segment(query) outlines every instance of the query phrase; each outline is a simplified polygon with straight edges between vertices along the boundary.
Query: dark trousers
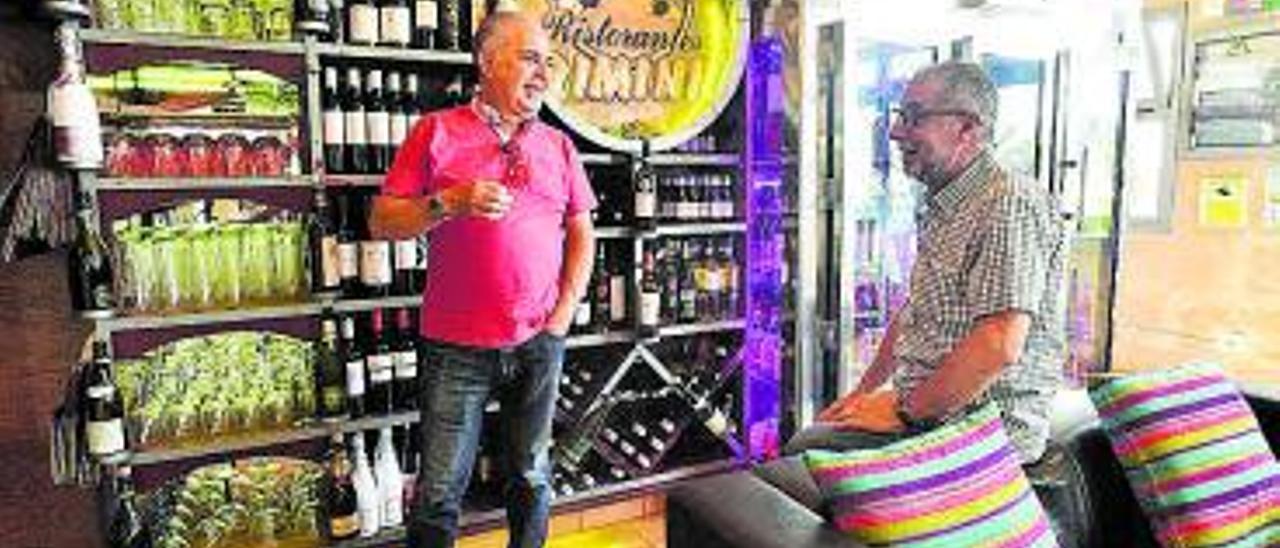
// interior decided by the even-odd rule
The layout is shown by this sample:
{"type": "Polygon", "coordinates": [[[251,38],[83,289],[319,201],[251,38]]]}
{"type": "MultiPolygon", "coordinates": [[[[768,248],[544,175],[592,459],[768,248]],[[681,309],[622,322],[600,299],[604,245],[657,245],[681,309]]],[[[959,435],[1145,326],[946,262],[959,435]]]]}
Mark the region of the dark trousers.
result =
{"type": "Polygon", "coordinates": [[[501,463],[506,483],[504,491],[510,534],[509,547],[541,547],[545,542],[551,497],[549,449],[555,398],[564,354],[564,339],[544,332],[519,345],[505,349],[478,349],[425,340],[425,356],[420,403],[422,414],[422,456],[418,486],[419,495],[409,521],[409,547],[450,547],[456,540],[461,507],[477,454],[485,406],[491,397],[500,402],[501,463]]]}

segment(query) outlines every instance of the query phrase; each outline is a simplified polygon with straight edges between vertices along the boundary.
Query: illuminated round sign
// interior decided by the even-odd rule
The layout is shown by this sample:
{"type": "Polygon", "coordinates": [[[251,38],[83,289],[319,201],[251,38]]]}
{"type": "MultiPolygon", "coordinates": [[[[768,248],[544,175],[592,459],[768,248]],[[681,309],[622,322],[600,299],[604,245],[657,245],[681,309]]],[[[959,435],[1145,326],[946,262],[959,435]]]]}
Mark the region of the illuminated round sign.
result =
{"type": "Polygon", "coordinates": [[[578,133],[609,149],[638,152],[646,139],[654,150],[668,149],[694,136],[711,124],[730,101],[743,72],[749,30],[748,7],[744,0],[519,0],[522,10],[537,18],[550,40],[552,54],[549,66],[551,85],[546,98],[548,106],[578,133]]]}

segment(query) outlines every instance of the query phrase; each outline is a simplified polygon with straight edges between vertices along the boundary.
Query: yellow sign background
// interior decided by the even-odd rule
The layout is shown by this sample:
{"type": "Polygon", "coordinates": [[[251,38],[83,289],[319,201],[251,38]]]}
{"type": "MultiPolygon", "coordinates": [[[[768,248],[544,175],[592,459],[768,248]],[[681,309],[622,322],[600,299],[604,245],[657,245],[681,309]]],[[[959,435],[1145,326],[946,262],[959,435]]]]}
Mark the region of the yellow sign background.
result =
{"type": "Polygon", "coordinates": [[[551,42],[550,85],[546,104],[574,130],[606,148],[638,152],[642,140],[649,140],[654,151],[670,148],[694,136],[711,124],[731,99],[745,67],[749,15],[745,0],[519,0],[522,10],[538,19],[551,42]]]}

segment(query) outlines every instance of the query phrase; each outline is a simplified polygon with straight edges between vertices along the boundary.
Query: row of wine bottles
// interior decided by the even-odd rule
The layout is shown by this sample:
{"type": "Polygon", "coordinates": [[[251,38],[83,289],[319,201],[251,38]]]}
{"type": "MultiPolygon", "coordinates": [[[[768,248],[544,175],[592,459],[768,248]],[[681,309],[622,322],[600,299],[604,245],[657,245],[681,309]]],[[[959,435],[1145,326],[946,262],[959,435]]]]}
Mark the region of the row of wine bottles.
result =
{"type": "Polygon", "coordinates": [[[640,275],[640,328],[655,328],[659,325],[735,319],[741,316],[742,265],[735,236],[722,237],[702,237],[668,238],[655,240],[644,249],[640,275]]]}
{"type": "Polygon", "coordinates": [[[328,450],[328,480],[324,495],[326,534],[332,541],[374,536],[382,530],[399,526],[405,522],[407,510],[413,504],[420,453],[420,435],[418,423],[404,426],[382,427],[376,434],[375,448],[371,459],[366,449],[366,440],[374,437],[372,432],[351,434],[348,438],[336,433],[331,439],[328,450]]]}
{"type": "Polygon", "coordinates": [[[319,192],[316,196],[315,211],[313,211],[310,238],[312,243],[311,278],[313,291],[319,293],[338,293],[344,297],[354,298],[421,294],[425,283],[429,243],[426,236],[396,241],[380,240],[373,238],[368,226],[369,211],[372,206],[372,196],[345,192],[336,192],[331,206],[327,193],[319,192]]]}
{"type": "Polygon", "coordinates": [[[329,66],[324,67],[321,95],[325,172],[332,174],[382,174],[388,170],[399,148],[421,115],[427,111],[460,104],[468,100],[466,87],[459,75],[442,86],[435,86],[430,79],[425,80],[416,73],[373,68],[366,70],[359,66],[350,65],[345,67],[329,66]],[[345,72],[340,84],[340,71],[345,72]]]}
{"type": "Polygon", "coordinates": [[[382,415],[416,409],[418,392],[419,351],[410,308],[395,310],[394,328],[389,322],[391,310],[377,309],[369,313],[367,328],[357,331],[355,315],[327,315],[321,319],[321,337],[315,352],[315,367],[318,401],[318,415],[325,419],[353,418],[382,415]]]}
{"type": "Polygon", "coordinates": [[[450,50],[469,49],[471,36],[471,3],[456,0],[335,0],[299,0],[295,9],[297,25],[300,29],[317,34],[324,41],[362,45],[378,45],[391,47],[450,50]]]}
{"type": "MultiPolygon", "coordinates": [[[[624,226],[635,225],[643,229],[654,228],[658,222],[724,222],[740,219],[743,214],[734,174],[721,170],[671,170],[664,168],[660,172],[651,165],[632,170],[628,184],[597,184],[596,189],[601,205],[592,213],[595,224],[606,226],[624,226]]],[[[609,172],[602,172],[596,176],[603,181],[614,175],[609,172]]]]}

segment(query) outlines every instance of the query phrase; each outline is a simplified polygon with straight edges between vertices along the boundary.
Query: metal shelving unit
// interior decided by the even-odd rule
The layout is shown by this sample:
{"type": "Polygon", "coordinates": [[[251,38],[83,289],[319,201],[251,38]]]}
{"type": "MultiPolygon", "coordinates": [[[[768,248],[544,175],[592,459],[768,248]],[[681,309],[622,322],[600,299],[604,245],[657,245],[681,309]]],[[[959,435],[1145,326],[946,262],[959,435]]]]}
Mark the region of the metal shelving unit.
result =
{"type": "Polygon", "coordinates": [[[705,166],[710,167],[740,167],[743,158],[738,154],[728,153],[659,153],[649,158],[649,162],[654,166],[673,167],[705,166]]]}
{"type": "Polygon", "coordinates": [[[80,29],[81,40],[86,44],[133,46],[146,46],[181,49],[197,49],[232,52],[261,53],[283,55],[302,55],[305,51],[303,42],[293,41],[267,42],[263,41],[241,41],[216,38],[115,30],[93,29],[80,29]]]}
{"type": "Polygon", "coordinates": [[[465,52],[381,47],[344,44],[318,43],[315,47],[315,52],[320,56],[354,59],[367,59],[385,61],[393,61],[444,64],[457,66],[461,68],[468,68],[472,66],[472,54],[465,52]]]}
{"type": "Polygon", "coordinates": [[[311,188],[315,184],[311,176],[287,176],[283,177],[222,177],[130,178],[106,177],[97,179],[97,186],[99,190],[131,191],[182,190],[239,189],[268,188],[311,188]]]}
{"type": "Polygon", "coordinates": [[[746,222],[726,222],[724,223],[685,223],[659,226],[656,230],[657,236],[701,236],[712,235],[746,233],[746,222]]]}

